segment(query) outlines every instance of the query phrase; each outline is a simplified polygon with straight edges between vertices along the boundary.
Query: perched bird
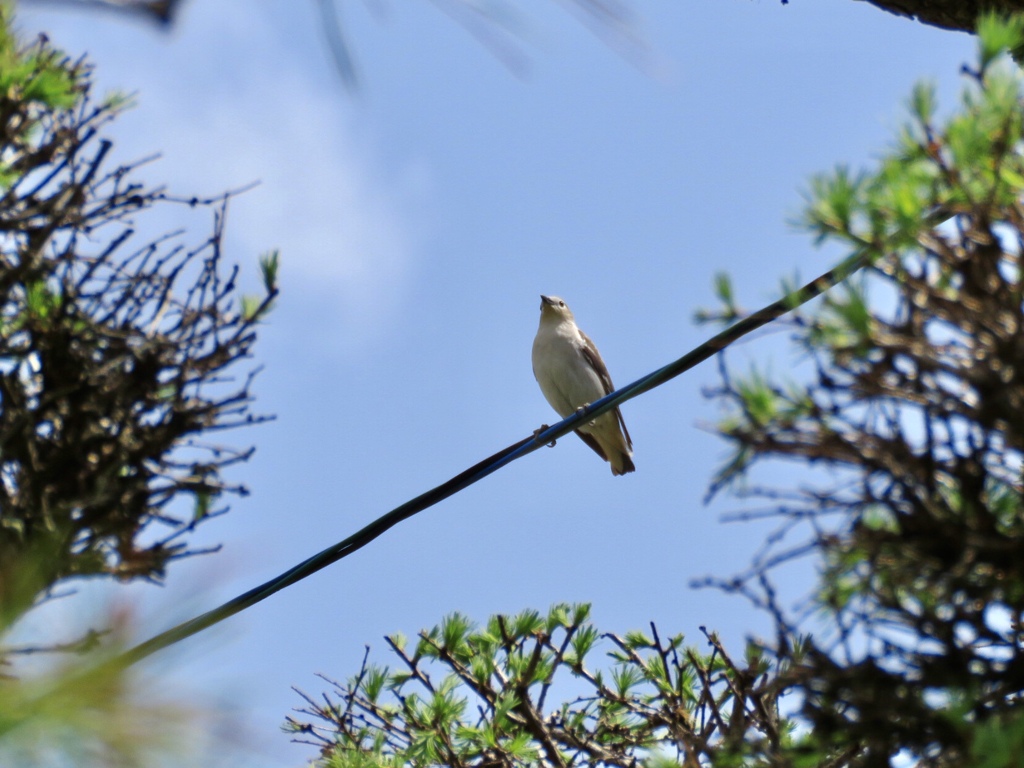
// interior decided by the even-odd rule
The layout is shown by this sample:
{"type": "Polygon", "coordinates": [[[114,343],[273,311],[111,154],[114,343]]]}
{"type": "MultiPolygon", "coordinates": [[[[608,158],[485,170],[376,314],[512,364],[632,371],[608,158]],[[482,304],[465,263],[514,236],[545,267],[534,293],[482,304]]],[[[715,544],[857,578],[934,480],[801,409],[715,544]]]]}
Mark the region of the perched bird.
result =
{"type": "MultiPolygon", "coordinates": [[[[615,390],[606,366],[592,340],[577,327],[573,314],[564,301],[558,297],[541,295],[541,315],[539,328],[533,344],[532,359],[534,374],[546,399],[562,419],[615,390]]],[[[632,444],[619,409],[614,408],[577,429],[575,433],[610,465],[614,476],[636,471],[632,457],[632,444]]]]}

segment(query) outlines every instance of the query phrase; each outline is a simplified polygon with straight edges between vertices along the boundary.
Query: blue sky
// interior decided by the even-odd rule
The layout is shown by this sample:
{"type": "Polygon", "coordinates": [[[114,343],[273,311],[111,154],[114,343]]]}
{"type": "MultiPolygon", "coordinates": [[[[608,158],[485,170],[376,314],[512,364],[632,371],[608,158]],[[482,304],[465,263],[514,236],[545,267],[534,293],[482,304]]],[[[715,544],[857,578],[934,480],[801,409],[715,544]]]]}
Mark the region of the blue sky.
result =
{"type": "MultiPolygon", "coordinates": [[[[838,164],[868,165],[892,140],[913,82],[929,77],[948,108],[960,87],[958,67],[972,58],[971,37],[923,27],[850,0],[634,2],[645,57],[618,55],[557,2],[524,3],[526,76],[517,77],[434,2],[345,3],[343,19],[363,80],[355,97],[342,89],[323,42],[314,3],[196,0],[169,34],[102,16],[24,6],[18,20],[24,34],[45,29],[57,45],[95,60],[100,88],[138,91],[138,106],[111,129],[120,161],[162,152],[144,176],[183,195],[209,195],[259,179],[262,185],[232,203],[226,248],[255,288],[258,253],[280,247],[282,296],[256,347],[258,409],[278,419],[231,438],[258,451],[234,476],[253,492],[197,535],[196,544],[224,543],[222,553],[178,564],[164,587],[94,589],[86,606],[41,612],[26,629],[47,632],[88,622],[97,602],[130,600],[139,617],[141,639],[258,584],[554,418],[531,375],[530,354],[541,292],[564,296],[621,385],[683,354],[711,333],[691,322],[695,308],[713,306],[712,275],[728,270],[745,307],[772,300],[781,277],[823,272],[837,254],[820,251],[791,225],[809,176],[838,164]]],[[[355,555],[145,664],[145,679],[208,711],[193,748],[210,765],[260,768],[300,764],[312,755],[277,730],[298,699],[290,685],[315,693],[324,688],[314,672],[342,679],[356,670],[366,643],[385,661],[384,633],[413,634],[456,609],[476,618],[564,601],[591,601],[600,627],[619,632],[656,622],[699,643],[698,625],[718,628],[733,645],[767,625],[743,600],[688,587],[691,578],[735,573],[751,561],[765,528],[722,524],[719,516],[740,501],[701,502],[726,446],[706,428],[718,414],[701,390],[716,383],[715,367],[709,363],[624,407],[638,472],[619,479],[577,439],[564,439],[403,524],[355,555]]],[[[738,352],[785,372],[793,363],[778,335],[761,335],[738,352]]],[[[154,228],[184,224],[199,241],[209,227],[205,213],[153,220],[154,228]]],[[[796,570],[786,584],[796,600],[810,573],[796,570]]]]}

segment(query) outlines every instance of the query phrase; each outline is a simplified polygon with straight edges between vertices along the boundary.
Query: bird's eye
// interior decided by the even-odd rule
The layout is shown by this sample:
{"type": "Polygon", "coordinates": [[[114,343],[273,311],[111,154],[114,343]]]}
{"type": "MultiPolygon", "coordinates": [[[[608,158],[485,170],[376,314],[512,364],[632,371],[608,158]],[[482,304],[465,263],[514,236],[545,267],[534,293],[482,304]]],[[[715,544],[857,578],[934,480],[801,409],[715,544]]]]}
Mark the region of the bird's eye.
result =
{"type": "Polygon", "coordinates": [[[559,304],[559,306],[564,308],[566,306],[564,301],[560,301],[559,304]]]}

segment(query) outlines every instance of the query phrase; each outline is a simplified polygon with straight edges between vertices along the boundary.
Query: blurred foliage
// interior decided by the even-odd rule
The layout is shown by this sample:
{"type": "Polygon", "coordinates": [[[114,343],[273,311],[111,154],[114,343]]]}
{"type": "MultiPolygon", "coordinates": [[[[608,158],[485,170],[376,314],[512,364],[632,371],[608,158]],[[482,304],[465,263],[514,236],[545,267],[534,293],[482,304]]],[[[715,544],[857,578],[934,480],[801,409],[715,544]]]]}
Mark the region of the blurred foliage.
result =
{"type": "Polygon", "coordinates": [[[144,684],[132,673],[105,663],[124,647],[131,629],[132,617],[122,610],[105,617],[108,627],[100,647],[98,633],[92,633],[78,642],[56,650],[53,646],[8,648],[8,657],[21,658],[43,652],[52,654],[53,650],[74,651],[73,655],[65,653],[60,662],[29,674],[20,674],[0,677],[0,764],[8,767],[63,765],[131,768],[153,764],[159,758],[172,758],[185,755],[184,741],[200,714],[144,684]]]}
{"type": "Polygon", "coordinates": [[[249,413],[251,374],[236,376],[237,365],[251,355],[256,329],[277,292],[277,255],[263,260],[264,295],[242,301],[236,288],[237,270],[222,266],[223,222],[230,193],[211,200],[179,199],[134,180],[137,164],[113,165],[103,130],[128,102],[118,94],[96,103],[90,96],[92,69],[84,59],[71,60],[42,38],[26,46],[15,38],[7,5],[0,6],[0,668],[0,762],[6,764],[139,765],[182,713],[156,704],[159,696],[136,698],[130,674],[105,662],[123,647],[128,628],[119,616],[108,617],[110,624],[76,639],[48,636],[27,638],[18,623],[30,609],[69,592],[68,587],[83,578],[160,581],[170,561],[195,553],[186,540],[197,524],[226,510],[213,504],[226,493],[245,491],[224,479],[224,470],[252,453],[210,441],[210,434],[262,420],[249,413]],[[150,239],[138,235],[143,214],[161,205],[209,210],[214,227],[200,244],[188,247],[175,232],[150,239]],[[34,664],[38,658],[62,658],[63,663],[34,664]]]}
{"type": "MultiPolygon", "coordinates": [[[[512,72],[523,75],[530,61],[524,48],[531,38],[529,13],[530,5],[516,0],[434,0],[433,5],[460,25],[512,72]]],[[[627,0],[569,0],[561,4],[610,46],[631,59],[642,61],[646,53],[646,46],[640,34],[632,3],[627,0]]],[[[350,42],[343,14],[342,0],[312,0],[320,19],[321,32],[342,83],[352,91],[360,86],[357,47],[350,42]]],[[[91,10],[151,22],[166,30],[177,24],[185,3],[180,0],[22,0],[40,5],[60,5],[77,10],[91,10]]],[[[376,0],[365,0],[371,14],[378,16],[386,9],[376,0]]],[[[397,9],[405,4],[395,3],[397,9]]]]}

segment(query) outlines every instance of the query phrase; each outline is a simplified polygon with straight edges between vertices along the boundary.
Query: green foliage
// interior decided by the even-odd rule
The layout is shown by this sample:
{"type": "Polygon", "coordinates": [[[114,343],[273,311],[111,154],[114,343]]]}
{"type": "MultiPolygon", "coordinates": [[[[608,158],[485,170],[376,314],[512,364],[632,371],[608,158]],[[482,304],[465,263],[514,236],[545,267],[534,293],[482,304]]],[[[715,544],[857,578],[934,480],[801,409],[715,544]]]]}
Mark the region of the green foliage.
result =
{"type": "Polygon", "coordinates": [[[388,641],[399,662],[399,671],[365,662],[357,675],[322,699],[304,696],[307,706],[299,711],[312,720],[288,719],[287,730],[322,749],[317,766],[396,765],[613,765],[634,764],[656,755],[679,754],[685,766],[712,759],[718,765],[732,765],[743,759],[768,760],[789,737],[792,725],[778,714],[777,699],[782,690],[770,685],[775,669],[757,650],[749,650],[747,663],[735,664],[714,636],[709,636],[710,654],[684,645],[681,635],[663,641],[652,626],[653,635],[633,631],[622,637],[601,633],[588,621],[589,605],[558,604],[544,616],[530,609],[514,616],[493,616],[481,630],[461,614],[452,614],[435,627],[421,633],[415,654],[409,655],[393,637],[388,641]],[[599,644],[613,663],[605,675],[590,669],[599,644]],[[577,690],[576,697],[560,704],[549,704],[549,695],[556,690],[577,690]]]}
{"type": "Polygon", "coordinates": [[[1009,16],[990,11],[982,14],[978,20],[976,29],[979,45],[980,72],[984,73],[1000,54],[1009,52],[1017,56],[1024,47],[1024,16],[1020,15],[1009,16]]]}
{"type": "Polygon", "coordinates": [[[272,294],[277,292],[277,279],[279,264],[279,250],[274,250],[260,257],[260,263],[261,273],[264,284],[265,293],[272,294]]]}
{"type": "Polygon", "coordinates": [[[244,295],[240,297],[240,315],[246,323],[255,323],[265,318],[273,308],[274,304],[273,298],[278,292],[279,251],[273,250],[261,256],[259,260],[262,281],[264,286],[264,295],[244,295]]]}
{"type": "Polygon", "coordinates": [[[971,763],[974,768],[1007,768],[1024,764],[1024,716],[1018,711],[999,719],[994,719],[984,722],[976,729],[971,746],[971,763]]]}
{"type": "Polygon", "coordinates": [[[44,42],[23,48],[11,30],[11,11],[5,4],[0,10],[0,112],[12,108],[33,112],[40,108],[46,110],[71,108],[78,102],[81,92],[80,81],[84,73],[78,68],[70,65],[67,59],[44,42]]]}
{"type": "Polygon", "coordinates": [[[748,594],[775,617],[779,642],[764,652],[800,666],[793,690],[801,698],[799,751],[786,753],[786,765],[821,765],[823,753],[842,756],[841,765],[887,765],[899,755],[916,766],[1013,765],[1020,763],[1023,677],[1018,657],[1024,640],[1024,502],[1020,469],[1024,456],[1024,380],[1018,375],[1024,355],[1024,255],[1024,107],[1021,74],[998,60],[998,52],[1021,45],[1024,23],[987,17],[980,27],[979,68],[968,74],[958,110],[940,122],[933,88],[918,85],[909,101],[910,119],[893,148],[870,170],[839,169],[812,180],[802,223],[815,238],[869,256],[859,276],[791,319],[800,355],[807,361],[808,382],[779,384],[763,373],[739,377],[726,370],[719,394],[728,411],[718,428],[734,448],[715,483],[743,482],[754,465],[775,458],[827,465],[834,471],[800,490],[764,488],[780,522],[772,549],[744,577],[719,583],[724,589],[748,594]],[[797,637],[799,618],[786,615],[770,583],[771,569],[802,553],[815,553],[820,577],[812,592],[817,632],[797,637]],[[791,541],[801,529],[806,541],[791,541]]]}
{"type": "Polygon", "coordinates": [[[265,292],[245,318],[236,311],[235,274],[223,268],[220,248],[226,198],[188,203],[209,215],[214,228],[205,241],[186,247],[171,236],[138,241],[136,221],[150,207],[181,204],[136,180],[136,165],[107,166],[112,144],[101,136],[129,99],[117,93],[97,103],[91,99],[91,68],[84,59],[70,60],[43,39],[24,46],[12,32],[9,5],[0,5],[0,606],[0,764],[140,765],[153,750],[167,747],[183,712],[156,704],[151,692],[140,702],[132,676],[106,662],[124,645],[123,616],[101,616],[108,626],[74,640],[46,635],[25,646],[11,647],[12,630],[29,611],[75,579],[161,580],[170,562],[202,550],[191,550],[187,536],[205,519],[225,511],[212,505],[226,493],[245,491],[224,479],[225,468],[245,460],[251,452],[209,442],[209,433],[261,421],[249,413],[251,376],[238,378],[236,364],[250,356],[255,339],[254,321],[266,314],[276,292],[278,256],[270,253],[261,263],[265,292]],[[46,667],[20,663],[41,653],[72,660],[46,667]]]}
{"type": "Polygon", "coordinates": [[[694,320],[697,324],[716,323],[727,324],[733,322],[742,314],[735,302],[734,293],[731,278],[727,273],[722,272],[715,275],[714,284],[714,293],[723,306],[721,310],[713,311],[703,308],[696,310],[694,314],[694,320]]]}
{"type": "Polygon", "coordinates": [[[159,695],[147,695],[142,701],[137,697],[134,676],[123,670],[113,670],[102,663],[122,645],[121,628],[105,636],[106,648],[99,650],[99,637],[92,633],[66,649],[75,651],[77,656],[48,672],[27,678],[6,677],[0,681],[0,761],[5,765],[144,765],[158,755],[169,756],[179,751],[174,743],[188,725],[192,715],[180,706],[162,702],[159,695]]]}
{"type": "Polygon", "coordinates": [[[0,191],[6,191],[25,175],[23,153],[38,149],[37,139],[45,123],[55,111],[67,111],[79,104],[88,85],[88,70],[82,62],[73,63],[44,41],[28,46],[22,44],[11,31],[11,10],[5,3],[0,9],[0,127],[0,142],[6,151],[0,155],[0,191]]]}
{"type": "MultiPolygon", "coordinates": [[[[167,238],[138,243],[129,218],[157,205],[175,205],[166,195],[133,180],[134,166],[105,167],[111,144],[100,136],[126,99],[115,95],[96,106],[91,100],[91,70],[84,60],[71,62],[43,41],[22,47],[10,31],[8,10],[0,10],[0,186],[6,186],[0,206],[0,440],[4,450],[0,493],[0,613],[12,622],[40,593],[67,579],[99,575],[160,580],[169,562],[190,553],[184,537],[199,522],[219,512],[212,503],[226,492],[244,490],[225,482],[220,470],[245,459],[251,452],[202,442],[206,432],[260,421],[247,413],[251,377],[236,389],[225,385],[227,369],[248,356],[255,339],[254,324],[268,312],[277,290],[278,255],[274,251],[260,261],[266,295],[248,303],[243,314],[235,312],[234,276],[221,267],[223,210],[211,212],[215,230],[203,244],[187,249],[167,238]],[[193,500],[192,514],[179,514],[172,505],[179,496],[193,500]],[[17,572],[32,573],[35,593],[17,572]],[[179,451],[189,442],[189,457],[179,451]]],[[[227,205],[224,197],[190,206],[227,205]]]]}
{"type": "Polygon", "coordinates": [[[841,231],[851,231],[855,225],[854,216],[863,217],[863,212],[858,204],[858,200],[863,194],[865,180],[862,175],[852,176],[848,168],[840,166],[830,175],[816,176],[811,182],[810,202],[805,223],[816,229],[817,239],[820,243],[830,232],[841,231]]]}

